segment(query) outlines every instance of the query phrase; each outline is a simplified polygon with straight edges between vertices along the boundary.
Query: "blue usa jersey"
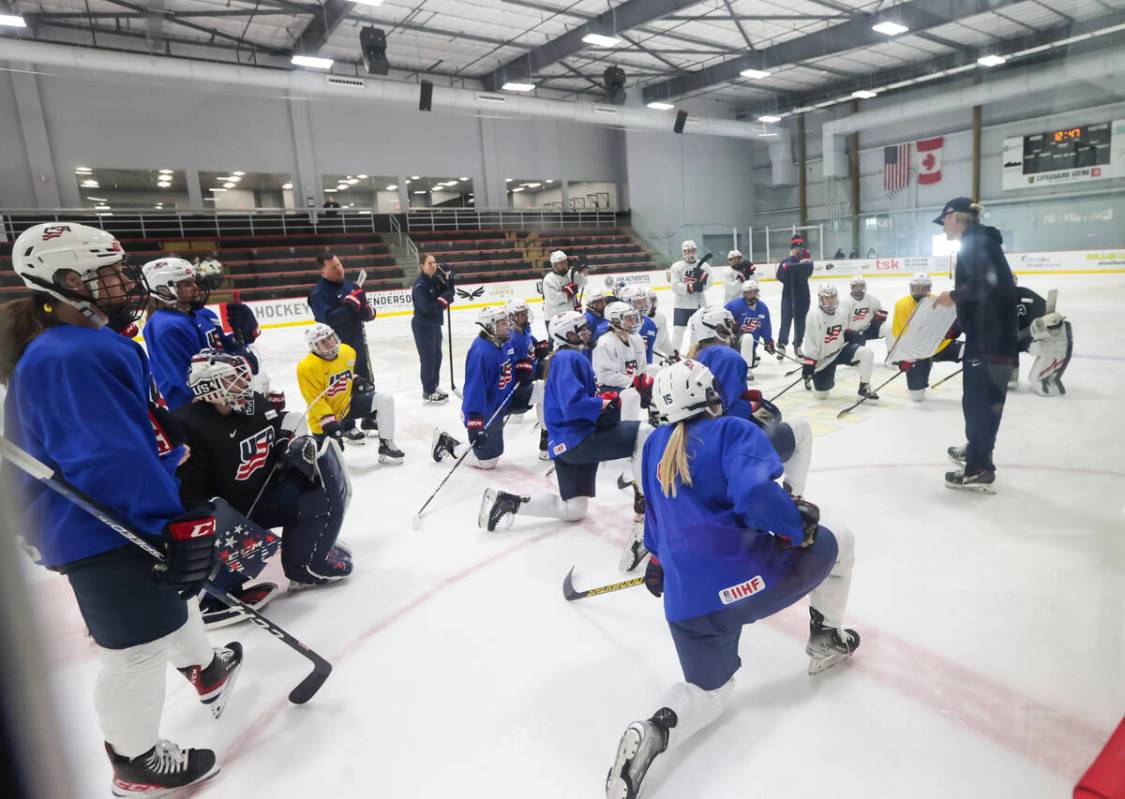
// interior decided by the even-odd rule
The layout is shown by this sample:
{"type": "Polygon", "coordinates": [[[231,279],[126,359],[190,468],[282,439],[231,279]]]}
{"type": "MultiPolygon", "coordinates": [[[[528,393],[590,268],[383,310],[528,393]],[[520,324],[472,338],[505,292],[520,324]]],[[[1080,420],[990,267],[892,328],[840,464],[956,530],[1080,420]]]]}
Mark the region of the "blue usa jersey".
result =
{"type": "Polygon", "coordinates": [[[591,352],[597,340],[608,328],[608,323],[603,316],[597,315],[587,309],[584,313],[591,335],[591,340],[589,346],[591,352]]]}
{"type": "Polygon", "coordinates": [[[655,342],[658,334],[657,327],[654,320],[645,313],[641,317],[641,325],[637,332],[644,342],[646,355],[646,362],[650,364],[653,362],[653,351],[655,342]]]}
{"type": "Polygon", "coordinates": [[[725,415],[735,416],[749,420],[752,411],[749,401],[743,398],[743,394],[748,388],[746,380],[749,366],[739,352],[726,345],[711,345],[701,350],[695,358],[712,372],[717,381],[725,415]]]}
{"type": "Polygon", "coordinates": [[[548,375],[544,390],[544,421],[549,433],[548,450],[552,459],[575,447],[594,431],[602,408],[602,399],[597,396],[595,376],[589,357],[583,352],[568,348],[561,348],[555,352],[549,363],[548,375]]]}
{"type": "Polygon", "coordinates": [[[196,327],[206,347],[221,350],[231,354],[241,356],[248,361],[254,374],[258,374],[259,366],[257,358],[247,347],[240,345],[233,334],[224,332],[219,319],[214,312],[207,308],[201,308],[193,311],[189,315],[196,327]]]}
{"type": "Polygon", "coordinates": [[[512,324],[510,336],[505,346],[509,359],[514,367],[517,362],[523,360],[530,360],[533,370],[537,365],[537,360],[535,356],[535,347],[537,340],[531,332],[529,323],[527,333],[512,324]]]}
{"type": "MultiPolygon", "coordinates": [[[[44,331],[27,347],[12,376],[5,402],[5,434],[35,457],[61,473],[68,482],[121,515],[142,532],[158,537],[166,521],[182,512],[176,478],[161,460],[149,408],[151,377],[148,360],[139,344],[110,330],[59,324],[44,331]]],[[[28,479],[17,484],[24,489],[20,530],[39,562],[47,566],[60,566],[129,544],[115,532],[60,495],[28,479]]]]}
{"type": "Polygon", "coordinates": [[[187,379],[191,358],[208,345],[208,340],[193,317],[179,311],[170,309],[157,309],[144,326],[143,334],[158,389],[165,399],[170,410],[175,411],[192,400],[192,395],[187,383],[187,379]]]}
{"type": "Polygon", "coordinates": [[[483,336],[477,336],[466,354],[465,373],[465,383],[462,402],[462,415],[464,423],[475,416],[487,422],[495,411],[509,399],[514,380],[512,363],[508,357],[506,345],[499,347],[483,336]]]}
{"type": "Polygon", "coordinates": [[[798,549],[782,547],[775,535],[800,543],[804,529],[794,502],[775,481],[782,473],[782,465],[764,433],[747,420],[726,416],[716,419],[697,419],[687,423],[687,454],[694,485],[678,484],[676,497],[664,496],[657,475],[658,465],[675,425],[657,427],[644,444],[642,481],[646,505],[644,544],[660,561],[665,571],[664,606],[668,621],[678,621],[718,611],[775,584],[790,570],[798,549]]]}
{"type": "Polygon", "coordinates": [[[769,309],[760,299],[751,307],[743,297],[739,297],[724,306],[733,316],[743,335],[751,334],[756,342],[773,341],[769,309]]]}

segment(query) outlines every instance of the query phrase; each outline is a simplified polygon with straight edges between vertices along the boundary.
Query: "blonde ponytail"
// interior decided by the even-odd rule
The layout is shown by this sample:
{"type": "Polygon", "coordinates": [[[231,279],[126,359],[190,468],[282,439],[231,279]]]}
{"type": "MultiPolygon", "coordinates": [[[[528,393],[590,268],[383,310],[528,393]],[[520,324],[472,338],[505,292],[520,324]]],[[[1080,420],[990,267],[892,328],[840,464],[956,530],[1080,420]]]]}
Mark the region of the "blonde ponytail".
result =
{"type": "Polygon", "coordinates": [[[675,497],[677,493],[676,478],[686,486],[692,486],[692,479],[689,467],[689,461],[686,448],[687,442],[686,421],[679,421],[676,426],[665,447],[658,465],[657,474],[662,492],[665,496],[675,497]]]}

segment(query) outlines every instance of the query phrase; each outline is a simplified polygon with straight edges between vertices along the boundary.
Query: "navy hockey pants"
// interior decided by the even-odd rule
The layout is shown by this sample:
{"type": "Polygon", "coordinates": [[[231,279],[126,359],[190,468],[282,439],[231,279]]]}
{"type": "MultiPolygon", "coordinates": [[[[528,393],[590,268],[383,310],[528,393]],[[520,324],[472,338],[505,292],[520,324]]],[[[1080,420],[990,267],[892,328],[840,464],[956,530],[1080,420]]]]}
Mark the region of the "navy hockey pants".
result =
{"type": "Polygon", "coordinates": [[[802,344],[804,335],[806,318],[810,307],[810,291],[807,278],[803,279],[797,276],[792,276],[784,285],[781,302],[781,319],[777,342],[784,345],[789,342],[790,325],[793,325],[793,342],[795,347],[800,348],[802,344]]]}
{"type": "Polygon", "coordinates": [[[981,470],[995,471],[992,456],[1006,398],[1008,380],[1011,373],[1011,365],[990,363],[978,358],[969,358],[964,361],[962,406],[965,422],[965,432],[967,441],[965,473],[974,473],[981,470]]]}
{"type": "Polygon", "coordinates": [[[423,323],[415,317],[411,323],[412,330],[420,361],[420,377],[424,394],[432,394],[437,390],[439,383],[439,375],[443,357],[442,346],[442,333],[443,329],[441,325],[436,326],[423,323]]]}

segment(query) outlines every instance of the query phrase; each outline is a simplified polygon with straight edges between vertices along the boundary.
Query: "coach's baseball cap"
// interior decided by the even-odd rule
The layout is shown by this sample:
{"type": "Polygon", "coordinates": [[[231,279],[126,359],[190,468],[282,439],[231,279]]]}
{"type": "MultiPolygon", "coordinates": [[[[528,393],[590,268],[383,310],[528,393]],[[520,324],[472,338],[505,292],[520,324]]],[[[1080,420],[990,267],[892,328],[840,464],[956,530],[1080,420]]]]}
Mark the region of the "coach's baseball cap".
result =
{"type": "Polygon", "coordinates": [[[957,197],[947,202],[939,215],[933,220],[934,224],[942,225],[945,216],[952,212],[958,212],[971,213],[973,201],[967,197],[957,197]]]}

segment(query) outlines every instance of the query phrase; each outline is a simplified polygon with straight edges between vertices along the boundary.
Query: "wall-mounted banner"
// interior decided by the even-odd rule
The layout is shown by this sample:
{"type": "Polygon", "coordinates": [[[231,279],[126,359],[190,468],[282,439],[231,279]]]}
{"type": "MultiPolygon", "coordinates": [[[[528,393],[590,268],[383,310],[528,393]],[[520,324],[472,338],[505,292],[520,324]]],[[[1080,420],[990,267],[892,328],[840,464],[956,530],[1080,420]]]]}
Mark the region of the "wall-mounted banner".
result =
{"type": "Polygon", "coordinates": [[[1002,154],[1002,184],[1004,191],[1057,184],[1077,183],[1110,178],[1125,177],[1125,119],[1108,122],[1075,126],[1063,129],[1004,139],[1002,154]]]}

